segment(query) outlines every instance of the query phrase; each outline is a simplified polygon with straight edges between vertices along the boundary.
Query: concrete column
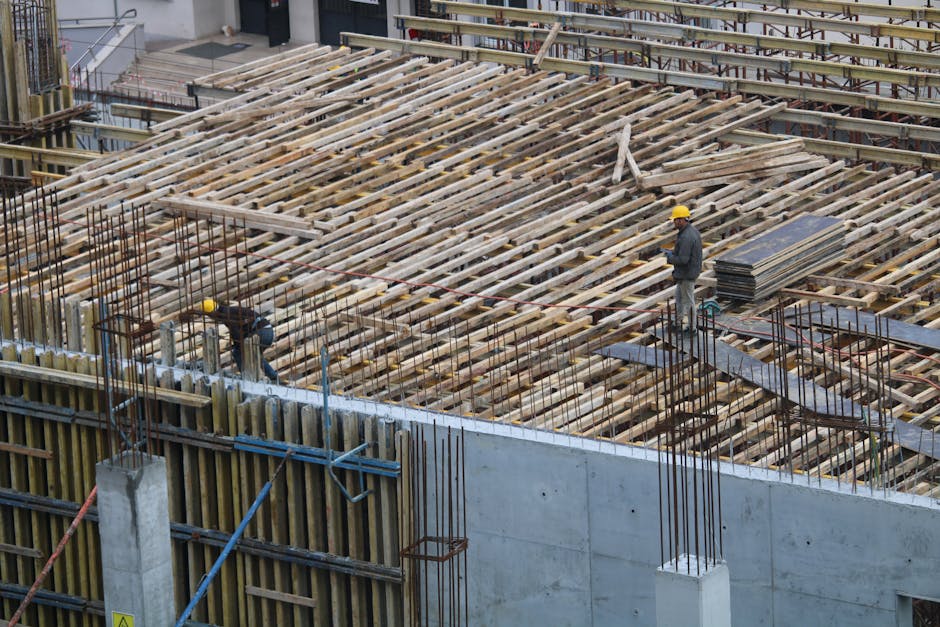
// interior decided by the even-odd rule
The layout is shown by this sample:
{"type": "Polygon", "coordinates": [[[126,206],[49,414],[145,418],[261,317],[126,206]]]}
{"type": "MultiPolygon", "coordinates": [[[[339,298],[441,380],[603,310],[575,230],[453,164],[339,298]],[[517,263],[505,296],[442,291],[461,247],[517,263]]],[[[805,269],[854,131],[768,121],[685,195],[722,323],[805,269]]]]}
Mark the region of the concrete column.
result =
{"type": "Polygon", "coordinates": [[[95,467],[98,490],[99,530],[101,542],[106,621],[108,627],[118,627],[122,618],[125,624],[165,627],[172,626],[176,620],[174,601],[166,467],[164,458],[143,455],[139,468],[131,468],[129,459],[99,462],[95,467]]]}
{"type": "Polygon", "coordinates": [[[731,627],[730,594],[730,581],[728,568],[724,562],[709,564],[705,571],[706,559],[683,554],[677,561],[668,562],[657,569],[655,577],[656,621],[657,627],[731,627]]]}

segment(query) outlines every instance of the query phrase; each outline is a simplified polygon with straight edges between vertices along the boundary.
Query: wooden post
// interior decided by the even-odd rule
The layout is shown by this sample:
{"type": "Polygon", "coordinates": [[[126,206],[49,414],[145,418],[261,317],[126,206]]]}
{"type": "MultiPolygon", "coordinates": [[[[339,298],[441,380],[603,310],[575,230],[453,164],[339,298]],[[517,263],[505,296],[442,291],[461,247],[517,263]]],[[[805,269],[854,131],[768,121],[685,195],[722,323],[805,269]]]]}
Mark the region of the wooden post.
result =
{"type": "MultiPolygon", "coordinates": [[[[232,454],[214,451],[212,457],[215,472],[216,490],[215,524],[218,528],[233,532],[235,528],[233,505],[233,492],[235,492],[230,457],[235,457],[232,454]]],[[[239,588],[237,582],[237,565],[234,556],[230,556],[225,562],[219,575],[221,579],[219,587],[221,598],[221,604],[212,620],[217,620],[220,615],[222,624],[231,624],[237,621],[234,611],[236,603],[235,597],[239,588]]],[[[228,412],[226,391],[224,381],[218,379],[211,384],[212,412],[212,433],[228,434],[228,412]]],[[[161,341],[163,338],[163,325],[161,325],[161,341]]],[[[169,332],[172,334],[172,324],[169,332]]]]}
{"type": "Polygon", "coordinates": [[[206,374],[215,374],[219,372],[220,358],[218,330],[214,327],[208,327],[203,334],[203,354],[204,370],[206,374]]]}
{"type": "MultiPolygon", "coordinates": [[[[400,548],[410,544],[414,536],[414,531],[412,523],[413,497],[411,484],[412,480],[410,462],[411,433],[404,431],[399,431],[396,435],[396,459],[401,465],[401,475],[398,485],[398,503],[400,548]]],[[[402,601],[404,616],[403,625],[412,625],[416,619],[413,613],[418,600],[414,597],[413,580],[413,561],[406,558],[401,560],[402,576],[402,601]]]]}
{"type": "MultiPolygon", "coordinates": [[[[328,551],[333,554],[342,554],[347,546],[345,529],[343,524],[344,498],[339,489],[327,475],[324,480],[326,499],[327,521],[327,539],[328,551]]],[[[333,626],[342,627],[349,625],[348,603],[347,604],[349,577],[331,570],[330,574],[332,603],[332,617],[330,622],[333,626]]],[[[330,440],[334,448],[340,445],[340,427],[338,418],[331,421],[330,430],[330,440]]],[[[324,442],[327,431],[325,421],[320,420],[324,431],[324,442]]]]}
{"type": "MultiPolygon", "coordinates": [[[[366,525],[366,532],[372,561],[383,563],[381,547],[381,529],[385,526],[385,522],[379,515],[382,502],[379,486],[385,483],[386,479],[371,473],[366,476],[366,486],[372,493],[366,500],[365,505],[367,510],[366,525]]],[[[372,579],[371,584],[371,595],[372,617],[374,625],[386,625],[390,622],[384,617],[385,611],[383,600],[383,589],[389,585],[372,579]]],[[[373,446],[366,449],[365,455],[374,457],[379,450],[376,433],[376,419],[373,415],[359,418],[364,427],[363,431],[365,441],[372,442],[373,446]]]]}
{"type": "Polygon", "coordinates": [[[261,377],[261,373],[260,362],[261,358],[260,347],[260,341],[257,335],[252,335],[244,339],[242,350],[242,378],[249,381],[259,381],[261,377]]]}
{"type": "Polygon", "coordinates": [[[14,339],[13,306],[13,300],[9,289],[0,293],[0,337],[7,340],[14,339]]]}
{"type": "Polygon", "coordinates": [[[81,315],[80,300],[72,298],[65,301],[65,315],[66,349],[72,351],[82,351],[81,315]]]}
{"type": "MultiPolygon", "coordinates": [[[[400,516],[395,490],[398,482],[404,481],[402,474],[397,481],[387,478],[380,478],[380,516],[382,539],[382,563],[388,566],[397,566],[401,565],[399,524],[400,516]]],[[[401,610],[402,588],[387,582],[384,586],[385,604],[385,618],[388,624],[405,625],[401,610]]],[[[395,425],[380,419],[378,426],[379,458],[384,459],[395,459],[395,425]]]]}
{"type": "MultiPolygon", "coordinates": [[[[268,503],[270,507],[271,520],[276,522],[272,526],[270,536],[275,543],[285,545],[289,544],[288,511],[288,505],[286,497],[287,483],[287,476],[284,472],[277,479],[273,485],[268,497],[268,503]]],[[[283,423],[279,399],[270,398],[265,401],[265,434],[267,439],[272,440],[283,441],[283,423]]],[[[291,581],[289,564],[277,561],[273,566],[273,585],[271,589],[284,592],[288,590],[291,581]]],[[[291,624],[289,613],[293,610],[290,606],[282,601],[274,600],[273,604],[276,620],[274,624],[283,625],[291,624]]],[[[293,466],[292,462],[288,461],[287,467],[293,466]]]]}
{"type": "MultiPolygon", "coordinates": [[[[324,467],[306,463],[304,470],[306,488],[306,516],[308,523],[308,548],[319,551],[328,551],[326,516],[327,512],[324,481],[328,481],[324,467]]],[[[314,625],[328,625],[331,621],[331,585],[332,573],[321,569],[310,569],[312,579],[313,595],[317,602],[317,606],[314,611],[314,625]]],[[[301,432],[302,442],[305,446],[318,447],[322,446],[320,431],[321,420],[319,411],[312,406],[306,405],[301,408],[301,432]]]]}
{"type": "Polygon", "coordinates": [[[162,365],[170,367],[175,366],[177,358],[176,344],[175,339],[175,324],[171,321],[166,321],[160,324],[160,345],[161,361],[162,365]]]}
{"type": "MultiPolygon", "coordinates": [[[[370,494],[364,501],[352,502],[343,498],[346,511],[348,538],[348,555],[355,559],[365,559],[363,523],[363,513],[367,500],[374,500],[370,494]]],[[[352,625],[364,625],[368,614],[368,588],[363,577],[350,576],[352,625]]],[[[351,450],[362,443],[359,433],[359,417],[351,412],[341,412],[342,423],[342,445],[334,445],[345,451],[351,450]]],[[[347,492],[352,496],[357,496],[360,492],[358,472],[346,470],[337,470],[337,475],[344,481],[347,492]]]]}
{"type": "Polygon", "coordinates": [[[96,353],[98,350],[98,340],[97,333],[94,328],[94,324],[97,319],[97,314],[96,303],[92,302],[84,302],[80,305],[82,312],[81,319],[84,348],[84,352],[89,353],[96,353]]]}
{"type": "MultiPolygon", "coordinates": [[[[290,463],[285,467],[287,491],[287,522],[288,542],[291,546],[302,547],[310,546],[304,528],[304,515],[305,501],[311,496],[306,489],[307,485],[304,481],[304,467],[309,464],[290,463]]],[[[288,402],[283,405],[282,419],[283,417],[284,442],[301,444],[299,408],[296,402],[288,402]]],[[[310,580],[305,571],[314,569],[305,569],[295,564],[291,564],[289,579],[292,583],[291,593],[305,597],[311,597],[310,580]]],[[[314,624],[312,611],[299,604],[294,604],[290,624],[297,625],[314,624]]],[[[316,603],[310,607],[316,607],[316,603]]]]}

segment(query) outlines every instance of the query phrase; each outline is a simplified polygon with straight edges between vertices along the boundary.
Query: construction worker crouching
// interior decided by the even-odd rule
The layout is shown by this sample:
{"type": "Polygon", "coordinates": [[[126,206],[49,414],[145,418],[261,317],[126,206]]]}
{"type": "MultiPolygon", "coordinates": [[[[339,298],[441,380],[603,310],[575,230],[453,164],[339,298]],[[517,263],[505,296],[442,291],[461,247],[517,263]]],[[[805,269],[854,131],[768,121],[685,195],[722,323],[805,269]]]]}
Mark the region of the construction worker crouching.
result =
{"type": "MultiPolygon", "coordinates": [[[[215,321],[226,326],[229,331],[233,359],[241,373],[243,361],[243,346],[245,339],[253,335],[258,337],[262,353],[264,349],[271,346],[274,341],[274,330],[272,325],[267,319],[248,307],[220,305],[210,298],[202,300],[200,307],[201,312],[215,321]]],[[[262,367],[267,378],[276,383],[278,379],[277,373],[274,369],[264,358],[262,354],[261,361],[262,367]]]]}
{"type": "Polygon", "coordinates": [[[691,217],[689,208],[683,205],[677,205],[672,209],[671,220],[678,233],[673,250],[662,250],[666,253],[667,262],[673,266],[672,275],[676,285],[676,324],[685,333],[694,333],[696,329],[696,311],[694,291],[695,281],[702,271],[702,245],[700,233],[690,222],[691,217]],[[687,316],[689,321],[688,326],[683,326],[683,320],[687,316]]]}

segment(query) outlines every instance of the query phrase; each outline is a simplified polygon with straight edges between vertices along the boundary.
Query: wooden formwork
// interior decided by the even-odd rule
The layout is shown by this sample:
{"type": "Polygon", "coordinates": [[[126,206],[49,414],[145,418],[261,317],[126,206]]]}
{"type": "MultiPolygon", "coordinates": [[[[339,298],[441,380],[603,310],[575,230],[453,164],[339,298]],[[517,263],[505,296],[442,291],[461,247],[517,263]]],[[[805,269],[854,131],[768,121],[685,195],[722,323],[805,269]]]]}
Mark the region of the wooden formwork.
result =
{"type": "MultiPolygon", "coordinates": [[[[702,97],[685,90],[481,64],[311,46],[286,53],[276,65],[257,63],[209,77],[199,84],[230,98],[155,126],[156,135],[132,149],[82,165],[56,184],[64,292],[78,304],[92,295],[86,219],[91,207],[145,214],[149,287],[155,324],[177,322],[182,311],[205,297],[256,304],[278,329],[278,339],[265,355],[294,387],[323,389],[321,351],[327,351],[329,388],[340,394],[640,445],[655,445],[666,399],[657,369],[595,354],[594,350],[622,340],[662,348],[648,328],[672,296],[671,270],[657,250],[675,238],[668,216],[672,204],[689,204],[711,259],[792,216],[811,213],[845,220],[846,256],[794,286],[789,300],[855,305],[937,330],[940,280],[940,190],[932,172],[877,170],[820,157],[795,144],[761,151],[732,140],[780,109],[745,97],[702,97]],[[741,152],[749,165],[720,177],[669,177],[670,172],[707,169],[710,155],[741,164],[741,152]],[[612,181],[626,124],[631,125],[627,148],[638,169],[612,181]]],[[[832,426],[804,425],[783,432],[772,393],[738,379],[711,373],[718,391],[709,408],[724,424],[718,450],[733,460],[854,482],[874,477],[870,435],[832,426]],[[795,447],[812,447],[812,455],[787,458],[795,447]]],[[[878,346],[872,338],[851,336],[846,350],[811,372],[819,385],[842,388],[858,403],[870,404],[872,391],[854,373],[858,355],[889,355],[888,414],[933,430],[938,416],[937,351],[928,347],[878,346]]],[[[177,492],[173,514],[228,530],[271,469],[271,460],[168,441],[168,457],[216,493],[177,492]],[[218,484],[240,482],[226,503],[218,484]]],[[[304,409],[273,399],[245,399],[207,389],[198,375],[179,390],[213,398],[213,410],[166,408],[168,423],[202,434],[263,434],[295,439],[314,445],[323,434],[305,431],[304,409]]],[[[892,487],[936,495],[937,461],[930,455],[912,455],[891,444],[892,487]]],[[[307,529],[293,539],[299,521],[262,517],[251,533],[274,543],[311,541],[316,527],[332,523],[305,495],[307,529]]],[[[285,592],[293,571],[243,554],[226,581],[285,592]]],[[[220,590],[208,605],[258,621],[276,622],[288,608],[249,594],[220,599],[220,590]]],[[[333,571],[291,593],[339,600],[377,592],[333,571]]],[[[200,323],[178,327],[174,352],[197,374],[206,337],[200,323]]],[[[721,340],[763,361],[773,358],[773,344],[730,324],[721,340]]],[[[191,581],[207,568],[213,549],[192,541],[177,546],[191,581]]],[[[726,312],[741,318],[766,318],[777,303],[776,299],[746,305],[723,301],[726,312]]],[[[292,470],[310,493],[330,498],[319,469],[292,470]]],[[[371,532],[348,527],[349,512],[325,550],[371,532]]],[[[697,292],[709,297],[716,281],[708,259],[697,292]]],[[[294,517],[299,494],[287,492],[269,507],[288,502],[294,517]]],[[[6,433],[9,443],[28,447],[25,433],[6,433]]],[[[781,364],[806,359],[796,348],[781,357],[781,364]]],[[[152,345],[152,358],[166,359],[166,346],[152,345]]],[[[227,377],[235,368],[224,351],[221,366],[227,377]]],[[[696,392],[702,382],[684,381],[681,389],[696,392]]]]}
{"type": "MultiPolygon", "coordinates": [[[[273,67],[260,62],[205,78],[200,85],[230,92],[229,100],[161,124],[158,135],[134,149],[81,167],[57,186],[65,232],[90,204],[113,205],[120,200],[146,207],[153,245],[154,306],[161,320],[174,319],[180,307],[206,295],[234,298],[236,287],[204,280],[237,270],[277,324],[281,338],[267,355],[300,386],[319,385],[319,347],[331,346],[330,376],[337,392],[526,423],[550,406],[558,411],[536,420],[575,432],[617,423],[632,375],[622,374],[620,364],[588,356],[597,345],[633,337],[671,295],[670,269],[655,251],[673,239],[664,217],[673,203],[690,204],[711,258],[787,218],[804,212],[841,217],[848,223],[846,260],[817,277],[816,298],[909,314],[910,322],[934,320],[938,188],[930,173],[874,171],[804,153],[794,144],[780,146],[788,161],[780,165],[772,144],[763,151],[722,141],[779,110],[744,98],[708,99],[684,91],[466,63],[438,62],[377,52],[308,46],[285,54],[273,67]],[[719,178],[667,177],[695,163],[707,174],[709,157],[742,150],[752,170],[719,178]],[[631,124],[630,151],[643,177],[666,186],[643,187],[630,175],[610,183],[624,124],[631,124]],[[199,278],[178,266],[180,241],[187,241],[199,278]],[[185,230],[170,236],[170,216],[182,213],[190,217],[185,230]],[[240,218],[245,229],[207,225],[240,218]],[[568,375],[576,385],[558,385],[568,375]]],[[[80,278],[81,256],[71,256],[71,295],[87,299],[87,282],[80,278]]],[[[65,254],[80,251],[84,239],[76,227],[65,254]]],[[[706,295],[714,281],[708,262],[701,290],[706,295]]],[[[741,313],[767,312],[766,302],[741,313]]],[[[929,384],[920,398],[929,401],[935,393],[929,384]]]]}
{"type": "MultiPolygon", "coordinates": [[[[368,475],[369,500],[348,502],[322,465],[291,461],[278,480],[191,619],[225,625],[316,624],[402,624],[405,593],[400,548],[410,542],[410,510],[402,517],[399,502],[409,503],[410,484],[395,476],[368,475]]],[[[96,356],[47,347],[9,343],[3,347],[0,437],[0,498],[5,506],[0,521],[0,579],[4,582],[3,615],[10,617],[95,481],[95,464],[109,456],[96,372],[102,363],[96,356]]],[[[248,397],[236,386],[187,374],[180,378],[169,370],[158,374],[151,366],[149,376],[155,381],[155,451],[167,461],[176,607],[185,606],[280,460],[274,456],[237,449],[234,435],[297,447],[297,451],[325,448],[326,426],[320,408],[270,397],[248,397]]],[[[84,523],[55,565],[42,598],[34,602],[23,620],[32,625],[105,625],[99,540],[93,524],[84,523]]],[[[332,442],[337,454],[368,441],[364,456],[408,464],[408,434],[374,418],[341,411],[332,413],[332,442]]],[[[335,470],[352,494],[356,480],[352,470],[335,470]]],[[[82,318],[94,316],[94,309],[73,304],[82,318]]],[[[0,296],[8,310],[10,293],[0,296]]],[[[87,520],[97,520],[95,509],[87,520]]]]}

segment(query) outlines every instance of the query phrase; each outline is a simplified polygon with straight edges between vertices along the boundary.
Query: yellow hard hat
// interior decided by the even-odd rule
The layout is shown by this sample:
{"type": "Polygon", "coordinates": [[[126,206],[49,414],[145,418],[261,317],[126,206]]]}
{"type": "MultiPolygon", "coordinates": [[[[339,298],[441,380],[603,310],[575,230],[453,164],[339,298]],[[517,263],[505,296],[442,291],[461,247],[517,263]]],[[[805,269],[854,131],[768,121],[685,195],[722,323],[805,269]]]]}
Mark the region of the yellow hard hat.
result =
{"type": "Polygon", "coordinates": [[[217,305],[215,301],[211,298],[207,298],[202,301],[201,308],[204,313],[211,313],[217,309],[217,305]]]}
{"type": "Polygon", "coordinates": [[[683,205],[677,205],[672,209],[671,218],[669,219],[673,220],[683,218],[688,219],[690,216],[690,211],[688,207],[683,205]]]}

